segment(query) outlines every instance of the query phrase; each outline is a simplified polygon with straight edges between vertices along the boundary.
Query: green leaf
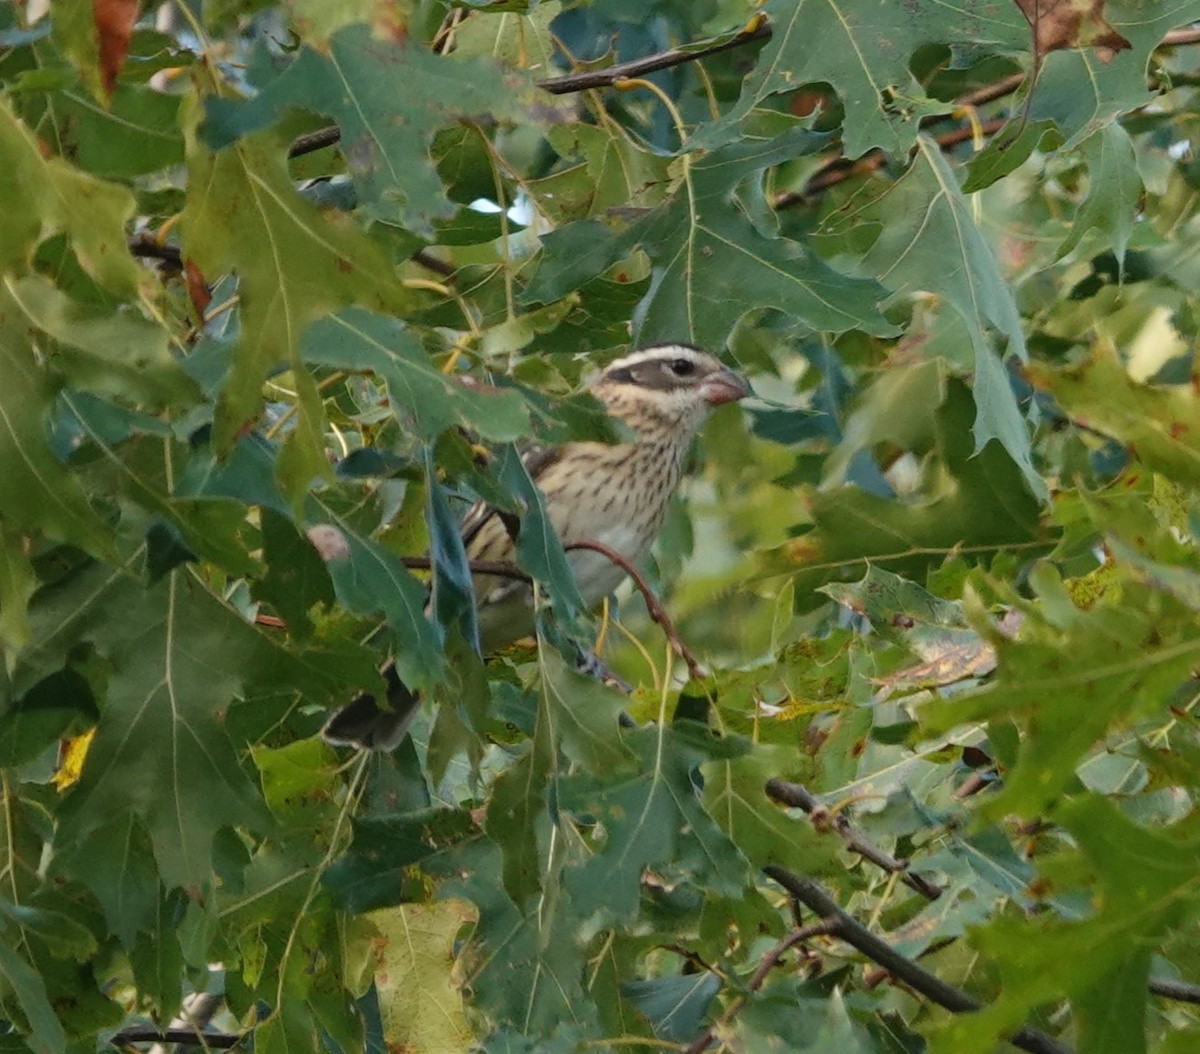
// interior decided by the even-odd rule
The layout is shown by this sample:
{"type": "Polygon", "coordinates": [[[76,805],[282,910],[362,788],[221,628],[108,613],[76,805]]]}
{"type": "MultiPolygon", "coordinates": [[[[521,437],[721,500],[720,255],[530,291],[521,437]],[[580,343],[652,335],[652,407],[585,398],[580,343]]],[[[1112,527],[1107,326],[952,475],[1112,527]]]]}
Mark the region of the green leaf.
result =
{"type": "Polygon", "coordinates": [[[66,1035],[48,1000],[43,982],[25,960],[3,940],[0,940],[0,978],[4,983],[4,1003],[14,1000],[23,1019],[29,1045],[35,1054],[66,1054],[66,1035]]]}
{"type": "Polygon", "coordinates": [[[127,948],[131,948],[139,932],[152,933],[160,902],[160,884],[152,853],[152,844],[144,826],[138,818],[126,812],[108,820],[89,834],[64,847],[53,863],[52,874],[78,877],[95,895],[103,908],[110,932],[127,948]]]}
{"type": "Polygon", "coordinates": [[[331,608],[335,599],[335,591],[326,567],[313,546],[296,528],[290,520],[269,508],[262,509],[262,535],[264,556],[267,563],[267,574],[254,585],[255,596],[270,603],[287,625],[289,632],[302,639],[312,635],[313,626],[310,616],[314,608],[331,608]]]}
{"type": "Polygon", "coordinates": [[[181,899],[185,895],[177,890],[173,895],[160,895],[157,899],[157,912],[151,933],[140,938],[130,952],[130,964],[138,987],[151,1001],[160,1017],[169,1020],[177,1015],[182,1001],[185,964],[183,959],[177,927],[178,920],[182,916],[181,899]]]}
{"type": "Polygon", "coordinates": [[[397,818],[357,820],[354,825],[354,838],[349,850],[329,867],[322,879],[341,908],[353,912],[362,912],[399,902],[403,895],[406,877],[415,863],[424,864],[445,853],[459,843],[476,835],[477,829],[469,813],[464,810],[439,808],[413,812],[397,818]]]}
{"type": "Polygon", "coordinates": [[[62,345],[50,359],[72,386],[103,396],[114,396],[146,405],[182,405],[197,401],[200,392],[168,350],[168,332],[161,326],[128,314],[102,315],[86,311],[42,277],[5,280],[6,299],[28,330],[40,330],[62,345]]]}
{"type": "Polygon", "coordinates": [[[685,1043],[695,1038],[711,1003],[721,986],[720,978],[709,972],[699,972],[690,975],[675,977],[663,977],[627,983],[621,987],[622,994],[643,1015],[649,1020],[656,1036],[660,1039],[677,1043],[685,1043]]]}
{"type": "Polygon", "coordinates": [[[463,996],[454,976],[452,954],[462,929],[477,919],[474,907],[462,899],[449,899],[430,904],[411,904],[373,913],[369,917],[381,935],[375,943],[377,982],[382,1012],[384,1038],[390,1047],[420,1054],[433,1054],[468,1047],[473,1036],[463,1009],[463,996]]]}
{"type": "Polygon", "coordinates": [[[29,339],[23,316],[4,288],[0,289],[0,365],[5,379],[0,388],[0,460],[6,467],[0,475],[0,511],[14,528],[45,531],[50,537],[70,541],[96,554],[109,554],[114,549],[108,526],[92,508],[76,476],[72,475],[51,451],[47,434],[48,416],[57,386],[54,376],[45,369],[29,339]]]}
{"type": "Polygon", "coordinates": [[[453,120],[486,116],[530,119],[514,100],[522,82],[516,73],[502,74],[496,65],[484,59],[445,57],[419,46],[398,44],[375,38],[364,24],[341,29],[320,52],[305,47],[283,74],[262,88],[252,100],[240,102],[217,98],[208,99],[204,139],[215,150],[273,122],[287,107],[300,107],[325,114],[341,127],[341,147],[353,170],[359,199],[370,217],[432,236],[432,219],[449,217],[454,212],[428,154],[434,131],[453,120]]]}
{"type": "Polygon", "coordinates": [[[992,438],[998,440],[1020,468],[1031,490],[1044,497],[1047,488],[1033,465],[1029,435],[1009,379],[996,352],[990,333],[995,329],[1006,339],[1008,352],[1021,359],[1027,358],[1022,324],[1012,292],[1002,276],[994,254],[977,225],[955,175],[935,143],[922,136],[914,164],[887,194],[889,218],[865,258],[865,266],[898,293],[932,292],[946,299],[966,325],[975,353],[975,452],[981,451],[992,438]]]}
{"type": "Polygon", "coordinates": [[[183,160],[183,141],[178,126],[179,96],[158,91],[143,85],[118,84],[104,108],[74,90],[65,90],[54,97],[59,118],[61,152],[85,171],[104,178],[123,179],[151,173],[183,160]]]}
{"type": "Polygon", "coordinates": [[[1181,7],[1147,7],[1136,0],[1105,0],[1104,15],[1115,31],[1128,40],[1131,47],[1112,62],[1100,50],[1082,49],[1056,51],[1045,56],[1031,103],[1029,117],[1033,120],[1049,118],[1055,122],[1067,138],[1067,147],[1075,146],[1112,122],[1115,117],[1145,105],[1153,96],[1145,76],[1146,64],[1169,30],[1200,15],[1200,8],[1190,0],[1181,7]]]}
{"type": "Polygon", "coordinates": [[[743,892],[749,876],[748,861],[697,800],[691,772],[702,758],[682,743],[669,728],[644,729],[626,737],[641,759],[641,769],[615,781],[578,774],[559,781],[559,805],[579,822],[599,825],[600,841],[587,861],[566,871],[564,883],[580,913],[605,919],[629,919],[636,912],[643,872],[663,868],[680,869],[690,881],[723,896],[734,897],[743,892]]]}
{"type": "Polygon", "coordinates": [[[41,904],[16,904],[0,899],[0,915],[19,928],[25,934],[23,938],[32,937],[42,940],[53,955],[80,962],[85,961],[96,952],[98,945],[95,937],[85,925],[71,915],[69,902],[55,903],[52,898],[43,897],[41,904]]]}
{"type": "Polygon", "coordinates": [[[351,612],[364,618],[383,614],[393,635],[396,668],[406,686],[418,691],[430,688],[441,677],[444,665],[439,631],[425,614],[426,590],[404,566],[399,557],[380,544],[352,533],[343,534],[346,551],[325,560],[338,600],[351,612]]]}
{"type": "Polygon", "coordinates": [[[1036,364],[1030,371],[1032,382],[1051,393],[1066,412],[1089,427],[1116,439],[1129,446],[1141,463],[1173,480],[1195,486],[1200,480],[1200,401],[1190,389],[1179,386],[1160,386],[1136,383],[1112,351],[1097,350],[1086,361],[1066,369],[1052,369],[1036,364]]]}
{"type": "MultiPolygon", "coordinates": [[[[212,879],[212,839],[226,825],[265,830],[270,823],[261,799],[247,779],[223,726],[224,713],[244,682],[272,668],[282,679],[292,661],[274,652],[269,642],[200,586],[187,572],[176,571],[150,589],[114,569],[97,567],[47,596],[37,610],[33,652],[25,657],[30,669],[54,660],[59,649],[84,641],[91,643],[108,666],[106,702],[80,780],[62,806],[60,837],[64,848],[131,810],[147,826],[160,872],[166,885],[204,888],[212,879]]],[[[291,678],[316,683],[315,670],[293,668],[291,678]]]]}
{"type": "Polygon", "coordinates": [[[566,626],[574,626],[587,609],[580,594],[569,562],[549,517],[545,496],[533,482],[516,447],[510,444],[500,452],[499,475],[502,483],[521,505],[520,528],[516,543],[517,562],[535,579],[546,586],[559,617],[566,626]]]}
{"type": "Polygon", "coordinates": [[[430,440],[446,429],[459,424],[499,443],[529,435],[529,414],[519,391],[494,388],[471,379],[449,375],[436,368],[416,337],[395,319],[352,308],[313,324],[306,330],[300,349],[305,362],[354,372],[369,370],[386,383],[390,408],[405,427],[430,440]]]}
{"type": "Polygon", "coordinates": [[[1101,888],[1092,892],[1091,918],[1067,922],[1049,913],[1029,918],[999,918],[971,936],[974,945],[1001,965],[1001,997],[981,1012],[960,1017],[941,1031],[931,1049],[939,1051],[986,1048],[1022,1021],[1028,1012],[1059,992],[1068,993],[1075,1009],[1080,1049],[1114,1052],[1145,1050],[1144,1021],[1151,945],[1175,925],[1193,903],[1195,840],[1152,831],[1131,822],[1114,804],[1089,794],[1064,806],[1059,814],[1093,869],[1101,888]],[[1055,972],[1049,964],[1064,961],[1070,955],[1077,968],[1055,972]]]}
{"type": "Polygon", "coordinates": [[[1033,152],[1045,144],[1051,123],[1047,121],[1021,121],[1014,133],[1011,124],[1007,125],[968,161],[962,187],[963,194],[974,194],[1015,171],[1029,159],[1033,152]]]}
{"type": "Polygon", "coordinates": [[[825,139],[801,128],[764,143],[755,141],[717,151],[696,162],[685,156],[685,186],[668,202],[621,233],[609,234],[594,221],[581,221],[543,238],[543,255],[537,275],[524,295],[529,302],[551,300],[597,275],[640,245],[656,266],[651,287],[635,315],[637,339],[643,343],[681,339],[719,350],[739,319],[756,308],[774,306],[811,329],[838,332],[858,328],[880,335],[895,332],[876,306],[886,294],[876,282],[846,276],[833,270],[802,243],[761,231],[732,197],[744,180],[756,186],[765,167],[822,148],[825,139]]]}
{"type": "Polygon", "coordinates": [[[394,277],[389,260],[374,242],[343,218],[324,214],[297,194],[288,175],[282,146],[265,135],[247,137],[217,154],[204,149],[195,138],[196,105],[188,103],[183,116],[188,133],[189,198],[181,220],[185,256],[210,280],[228,270],[237,271],[241,334],[218,404],[214,421],[217,447],[223,452],[258,421],[262,408],[261,385],[271,371],[283,366],[291,369],[299,392],[296,422],[287,439],[287,489],[293,500],[303,493],[312,479],[330,473],[323,442],[324,416],[317,391],[300,358],[300,339],[308,323],[355,303],[380,311],[402,310],[409,300],[394,277]]]}
{"type": "Polygon", "coordinates": [[[845,580],[865,572],[868,561],[911,579],[957,552],[973,560],[984,560],[1006,551],[1034,553],[1051,545],[1040,523],[1040,508],[1009,455],[993,444],[973,456],[970,434],[971,397],[960,381],[947,381],[943,400],[936,365],[930,364],[907,375],[895,370],[886,383],[871,423],[877,434],[858,433],[854,443],[888,440],[923,457],[931,454],[937,467],[925,492],[902,502],[845,486],[819,490],[810,498],[814,528],[761,559],[765,570],[793,573],[797,597],[807,597],[809,591],[835,577],[845,580]]]}
{"type": "Polygon", "coordinates": [[[1002,791],[987,803],[985,814],[995,818],[1009,811],[1033,816],[1051,808],[1072,781],[1076,765],[1111,727],[1162,711],[1167,700],[1200,658],[1200,634],[1179,618],[1171,605],[1131,582],[1124,586],[1121,606],[1103,600],[1085,611],[1074,607],[1061,593],[1062,585],[1046,566],[1037,582],[1047,604],[1035,620],[1027,616],[1018,640],[993,635],[999,661],[994,684],[969,696],[926,704],[919,713],[923,725],[934,734],[959,724],[1004,718],[1018,721],[1024,731],[1016,763],[1006,775],[1002,791]]]}
{"type": "Polygon", "coordinates": [[[1070,224],[1070,232],[1058,250],[1059,256],[1064,256],[1076,249],[1089,232],[1096,231],[1102,243],[1111,248],[1119,264],[1123,269],[1126,249],[1138,217],[1143,185],[1137,166],[1133,143],[1127,133],[1117,124],[1107,124],[1083,142],[1081,148],[1088,165],[1089,193],[1070,224]]]}
{"type": "Polygon", "coordinates": [[[723,140],[734,126],[772,95],[813,84],[828,83],[839,93],[846,115],[844,137],[846,155],[855,159],[876,146],[892,154],[906,152],[917,135],[919,117],[948,112],[954,106],[929,98],[912,73],[910,63],[918,48],[936,43],[978,46],[999,42],[1014,50],[1027,45],[1028,27],[1015,4],[991,1],[945,4],[924,0],[898,5],[871,6],[836,3],[832,0],[774,0],[765,7],[773,25],[772,37],[759,56],[755,71],[744,81],[739,103],[701,136],[706,146],[723,140]]]}
{"type": "Polygon", "coordinates": [[[30,632],[27,614],[28,603],[37,586],[37,578],[22,545],[20,536],[0,525],[0,658],[7,662],[7,655],[16,653],[28,640],[30,632]]]}
{"type": "Polygon", "coordinates": [[[100,715],[88,681],[79,670],[68,668],[52,674],[40,681],[9,706],[0,717],[0,766],[14,766],[33,761],[64,736],[81,734],[94,725],[100,715]]]}
{"type": "Polygon", "coordinates": [[[47,238],[59,232],[69,235],[80,267],[103,287],[120,296],[134,297],[156,285],[148,272],[139,267],[127,250],[125,229],[135,210],[135,198],[126,188],[101,181],[77,170],[58,158],[44,159],[33,134],[19,120],[6,102],[0,99],[0,199],[7,203],[0,221],[0,271],[28,272],[36,248],[47,238]]]}

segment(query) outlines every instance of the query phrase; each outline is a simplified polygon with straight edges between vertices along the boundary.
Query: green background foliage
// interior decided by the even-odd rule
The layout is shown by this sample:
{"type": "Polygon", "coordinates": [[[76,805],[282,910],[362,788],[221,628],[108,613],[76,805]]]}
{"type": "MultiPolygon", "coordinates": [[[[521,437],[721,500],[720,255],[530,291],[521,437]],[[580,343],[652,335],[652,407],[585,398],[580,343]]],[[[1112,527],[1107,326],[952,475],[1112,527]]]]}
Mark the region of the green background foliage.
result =
{"type": "Polygon", "coordinates": [[[471,0],[223,0],[144,6],[123,57],[99,41],[94,15],[107,0],[0,7],[0,1051],[92,1052],[211,1000],[207,1027],[263,1054],[365,1051],[799,1050],[875,1054],[997,1050],[1035,1030],[1043,1050],[1178,1054],[1199,1044],[1200,447],[1194,295],[1198,294],[1200,2],[1125,0],[1080,4],[750,0],[471,0]],[[515,512],[531,505],[511,444],[611,435],[583,380],[628,346],[663,340],[701,343],[750,377],[756,396],[715,415],[645,574],[708,674],[693,680],[630,588],[601,614],[581,612],[565,559],[533,507],[519,558],[549,599],[537,641],[479,661],[455,519],[478,496],[515,512]],[[330,708],[380,683],[384,652],[425,699],[410,740],[386,757],[334,751],[315,736],[330,708]],[[874,956],[800,906],[765,872],[818,881],[843,912],[979,1006],[954,1014],[906,979],[872,976],[874,956]],[[657,73],[585,87],[570,77],[678,48],[686,53],[657,73]],[[580,675],[567,657],[598,642],[631,694],[580,675]],[[1024,11],[1084,11],[1043,55],[1024,11]],[[425,553],[441,588],[426,607],[425,553]],[[335,121],[341,137],[295,148],[335,121]]]}

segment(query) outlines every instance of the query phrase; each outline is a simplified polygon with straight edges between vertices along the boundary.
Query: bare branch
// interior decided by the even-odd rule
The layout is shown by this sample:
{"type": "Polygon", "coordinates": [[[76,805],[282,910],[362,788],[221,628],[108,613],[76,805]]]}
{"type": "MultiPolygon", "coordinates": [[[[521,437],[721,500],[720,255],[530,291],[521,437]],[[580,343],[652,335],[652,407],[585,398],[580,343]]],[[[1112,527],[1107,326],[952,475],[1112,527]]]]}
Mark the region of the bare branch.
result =
{"type": "Polygon", "coordinates": [[[921,875],[909,870],[908,861],[898,859],[878,848],[850,823],[843,813],[832,813],[804,786],[773,777],[766,784],[766,794],[777,802],[801,809],[807,814],[818,831],[832,830],[840,836],[851,850],[887,872],[899,875],[902,882],[930,901],[941,897],[942,889],[921,875]]]}
{"type": "MultiPolygon", "coordinates": [[[[817,882],[795,874],[783,868],[772,865],[764,868],[764,873],[785,888],[792,896],[827,920],[836,920],[835,935],[887,970],[897,979],[944,1008],[956,1013],[976,1011],[984,1007],[981,1002],[960,989],[943,981],[896,951],[842,909],[817,882]]],[[[1071,1049],[1043,1031],[1026,1027],[1014,1033],[1010,1040],[1013,1045],[1032,1054],[1071,1054],[1071,1049]]]]}

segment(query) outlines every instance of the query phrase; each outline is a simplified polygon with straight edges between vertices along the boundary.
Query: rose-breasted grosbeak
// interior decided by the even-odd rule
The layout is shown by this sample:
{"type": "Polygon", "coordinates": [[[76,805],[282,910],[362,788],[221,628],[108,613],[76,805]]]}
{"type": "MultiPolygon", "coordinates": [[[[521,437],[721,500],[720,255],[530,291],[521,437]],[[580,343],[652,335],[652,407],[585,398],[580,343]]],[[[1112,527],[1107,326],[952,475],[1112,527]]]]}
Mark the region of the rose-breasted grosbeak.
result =
{"type": "MultiPolygon", "coordinates": [[[[662,523],[694,437],[713,407],[745,397],[750,392],[744,380],[708,353],[684,344],[663,344],[641,349],[611,363],[591,381],[590,392],[633,434],[623,443],[570,442],[556,448],[533,450],[524,456],[527,472],[545,496],[547,515],[565,548],[582,541],[600,542],[634,564],[644,556],[662,523]]],[[[385,669],[389,709],[381,709],[370,694],[361,695],[331,716],[321,733],[329,743],[389,751],[401,742],[417,706],[417,697],[403,685],[390,664],[385,669]]],[[[485,654],[533,632],[532,592],[528,583],[478,574],[474,578],[482,647],[485,654]]],[[[481,503],[468,512],[461,527],[468,560],[513,561],[515,548],[509,526],[494,508],[481,503]]],[[[581,596],[590,607],[612,592],[626,576],[623,570],[598,551],[578,550],[567,553],[581,596]]]]}

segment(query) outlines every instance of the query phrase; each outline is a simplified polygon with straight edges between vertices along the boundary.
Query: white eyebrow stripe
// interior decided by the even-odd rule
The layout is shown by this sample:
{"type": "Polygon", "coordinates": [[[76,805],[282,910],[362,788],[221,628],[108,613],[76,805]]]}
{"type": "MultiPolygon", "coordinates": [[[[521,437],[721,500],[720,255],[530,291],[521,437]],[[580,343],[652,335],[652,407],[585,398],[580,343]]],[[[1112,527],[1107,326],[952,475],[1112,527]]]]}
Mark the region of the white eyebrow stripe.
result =
{"type": "Polygon", "coordinates": [[[605,368],[605,372],[632,367],[650,361],[659,361],[669,358],[686,358],[699,365],[709,357],[705,352],[691,346],[667,343],[640,349],[612,362],[605,368]]]}

